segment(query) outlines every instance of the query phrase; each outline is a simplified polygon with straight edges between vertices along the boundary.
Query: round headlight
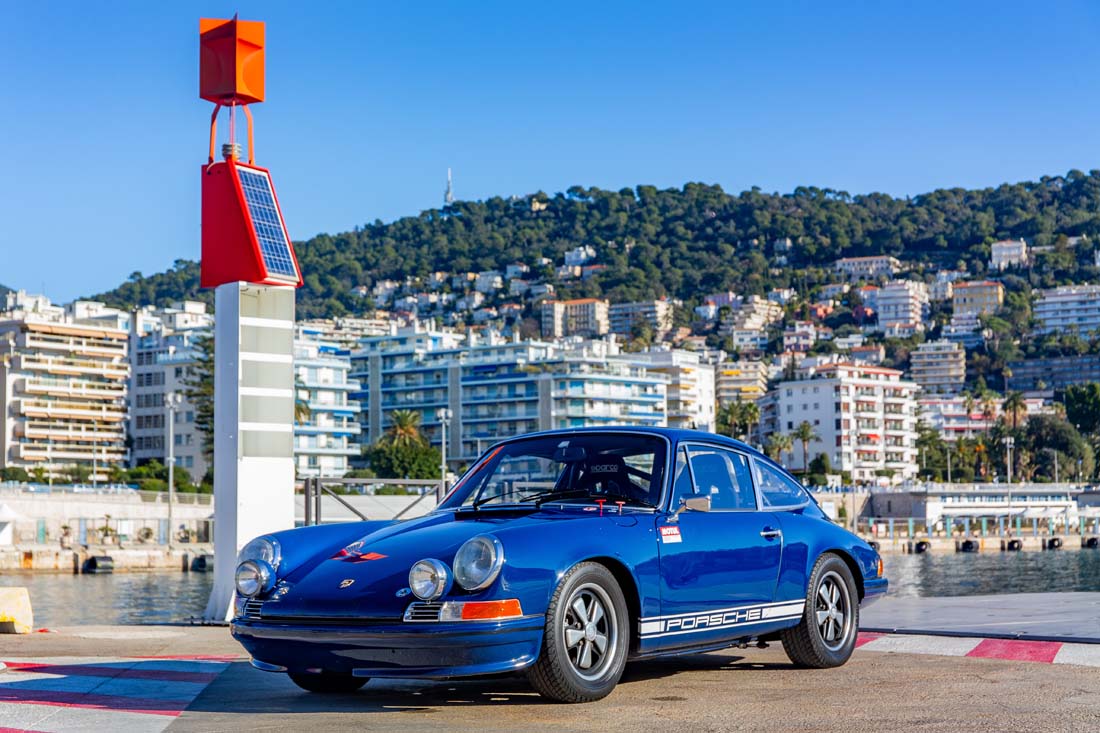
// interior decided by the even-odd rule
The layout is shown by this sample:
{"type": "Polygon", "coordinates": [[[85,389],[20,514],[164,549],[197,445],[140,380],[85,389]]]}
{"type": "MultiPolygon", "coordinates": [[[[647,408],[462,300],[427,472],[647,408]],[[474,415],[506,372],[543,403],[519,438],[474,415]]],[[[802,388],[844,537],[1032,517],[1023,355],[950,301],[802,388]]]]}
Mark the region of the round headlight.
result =
{"type": "Polygon", "coordinates": [[[278,540],[268,537],[259,537],[250,541],[243,547],[238,556],[238,564],[250,560],[256,560],[264,562],[273,570],[278,569],[281,559],[281,548],[278,540]]]}
{"type": "Polygon", "coordinates": [[[456,554],[454,562],[455,581],[463,588],[470,591],[481,590],[488,587],[498,576],[504,560],[503,549],[499,540],[493,535],[480,535],[472,538],[462,545],[456,554]]]}
{"type": "Polygon", "coordinates": [[[238,594],[247,597],[253,597],[266,590],[270,589],[274,574],[272,567],[262,560],[247,560],[239,565],[236,571],[235,582],[238,594]]]}
{"type": "Polygon", "coordinates": [[[411,592],[418,598],[422,600],[433,600],[443,595],[446,591],[450,583],[450,574],[446,565],[437,559],[430,558],[417,561],[410,570],[408,579],[411,592]]]}

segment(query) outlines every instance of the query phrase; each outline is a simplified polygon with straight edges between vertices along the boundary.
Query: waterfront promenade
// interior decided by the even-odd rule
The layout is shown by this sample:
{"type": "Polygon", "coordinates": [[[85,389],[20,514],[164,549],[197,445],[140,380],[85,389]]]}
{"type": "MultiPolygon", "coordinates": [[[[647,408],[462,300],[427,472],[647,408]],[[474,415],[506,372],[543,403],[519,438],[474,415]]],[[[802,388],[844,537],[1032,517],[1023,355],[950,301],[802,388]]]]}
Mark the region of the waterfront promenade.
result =
{"type": "Polygon", "coordinates": [[[605,700],[587,705],[555,705],[544,702],[520,678],[505,676],[482,680],[437,682],[374,680],[354,695],[317,696],[301,691],[284,676],[252,670],[224,627],[149,626],[63,628],[56,633],[4,638],[2,657],[11,667],[0,675],[0,728],[37,731],[298,731],[302,730],[503,731],[639,730],[672,727],[682,730],[778,730],[826,731],[919,729],[923,731],[996,730],[1061,731],[1096,730],[1100,714],[1100,645],[997,641],[968,638],[864,634],[850,663],[834,670],[799,670],[790,664],[780,648],[739,650],[631,664],[617,690],[605,700]]]}

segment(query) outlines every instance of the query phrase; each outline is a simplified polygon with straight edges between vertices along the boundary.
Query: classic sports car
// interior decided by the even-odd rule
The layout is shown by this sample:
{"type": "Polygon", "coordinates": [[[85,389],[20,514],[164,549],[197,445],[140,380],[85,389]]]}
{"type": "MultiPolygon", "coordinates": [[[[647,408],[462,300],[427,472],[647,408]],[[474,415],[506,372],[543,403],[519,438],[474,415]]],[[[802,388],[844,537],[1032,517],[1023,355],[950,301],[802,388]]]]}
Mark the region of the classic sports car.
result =
{"type": "Polygon", "coordinates": [[[820,668],[845,664],[855,647],[860,605],[887,592],[880,556],[866,542],[830,522],[806,490],[775,462],[737,440],[686,430],[605,428],[546,432],[507,440],[492,447],[463,476],[435,510],[419,519],[312,526],[253,539],[241,552],[236,579],[238,597],[232,632],[262,670],[285,672],[301,687],[312,692],[350,692],[374,677],[450,678],[525,670],[532,685],[544,696],[564,702],[595,701],[610,693],[630,660],[781,640],[787,656],[797,665],[820,668]]]}

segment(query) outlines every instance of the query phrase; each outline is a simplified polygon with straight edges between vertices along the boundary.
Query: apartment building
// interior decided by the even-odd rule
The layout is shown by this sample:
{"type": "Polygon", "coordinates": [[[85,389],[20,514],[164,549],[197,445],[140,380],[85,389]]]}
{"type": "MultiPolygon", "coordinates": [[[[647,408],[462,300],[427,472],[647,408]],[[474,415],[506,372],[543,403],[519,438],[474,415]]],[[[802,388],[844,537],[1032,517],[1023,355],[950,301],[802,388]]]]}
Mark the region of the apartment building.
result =
{"type": "MultiPolygon", "coordinates": [[[[818,437],[809,444],[809,459],[823,453],[829,457],[834,470],[849,472],[854,482],[861,484],[893,484],[917,475],[916,383],[902,379],[902,371],[844,363],[821,367],[813,378],[780,382],[767,397],[767,418],[761,423],[765,438],[772,432],[792,433],[803,420],[810,423],[818,437]]],[[[795,444],[794,450],[796,467],[802,465],[802,445],[795,444]]]]}
{"type": "Polygon", "coordinates": [[[360,349],[352,354],[352,375],[363,387],[351,396],[359,402],[363,444],[370,444],[382,437],[389,425],[389,414],[398,408],[420,411],[424,433],[435,446],[442,444],[444,410],[449,410],[446,452],[450,464],[457,468],[475,459],[487,446],[500,439],[539,430],[588,426],[666,426],[668,377],[651,371],[630,357],[620,355],[613,341],[550,342],[506,340],[491,331],[486,337],[405,328],[389,336],[365,339],[360,349]]]}
{"type": "Polygon", "coordinates": [[[1068,386],[1100,381],[1100,355],[1091,354],[1087,355],[1033,359],[1010,362],[1007,365],[1012,374],[1008,377],[1008,389],[1013,391],[1032,392],[1062,389],[1068,386]]]}
{"type": "Polygon", "coordinates": [[[716,424],[715,366],[705,362],[703,356],[697,352],[675,349],[664,346],[631,355],[640,363],[645,366],[650,374],[658,374],[667,376],[667,427],[714,431],[716,424]]]}
{"type": "Polygon", "coordinates": [[[609,306],[607,301],[591,298],[560,301],[554,300],[543,302],[540,309],[542,336],[553,339],[570,336],[593,337],[605,335],[610,331],[609,306]]]}
{"type": "Polygon", "coordinates": [[[857,257],[844,258],[836,261],[833,266],[837,272],[844,275],[851,281],[863,279],[872,280],[882,277],[890,277],[897,273],[901,270],[901,263],[897,258],[885,255],[857,257]]]}
{"type": "Polygon", "coordinates": [[[1021,240],[1004,240],[993,243],[991,247],[990,269],[1002,271],[1010,267],[1026,266],[1029,260],[1028,247],[1025,241],[1021,240]]]}
{"type": "Polygon", "coordinates": [[[903,280],[896,280],[888,283],[880,289],[877,297],[878,315],[878,329],[892,336],[907,336],[924,331],[924,322],[929,312],[929,301],[927,285],[922,282],[903,280]]]}
{"type": "Polygon", "coordinates": [[[194,482],[201,481],[210,468],[204,449],[204,436],[196,426],[196,408],[188,397],[200,354],[199,339],[213,332],[213,317],[204,303],[187,301],[161,309],[146,307],[135,312],[130,333],[129,432],[131,443],[130,465],[138,465],[155,460],[167,465],[169,458],[169,440],[168,419],[172,420],[172,454],[176,466],[186,471],[194,482]]]}
{"type": "Polygon", "coordinates": [[[126,330],[79,322],[41,296],[29,296],[21,291],[6,294],[4,311],[0,313],[0,468],[17,467],[41,476],[58,476],[77,465],[95,481],[107,480],[110,467],[126,465],[128,457],[126,438],[128,362],[128,339],[126,330]]]}
{"type": "MultiPolygon", "coordinates": [[[[919,420],[938,432],[941,438],[947,442],[954,443],[961,437],[971,437],[985,434],[994,427],[1001,418],[1003,401],[998,395],[985,400],[975,396],[951,395],[953,396],[929,396],[918,399],[918,410],[919,420]]],[[[1027,417],[1051,413],[1053,408],[1045,403],[1045,399],[1029,397],[1024,400],[1027,417]]]]}
{"type": "Polygon", "coordinates": [[[646,324],[653,330],[656,340],[662,340],[673,329],[673,305],[666,298],[650,301],[612,304],[609,308],[609,322],[610,332],[625,338],[630,338],[635,324],[640,323],[646,324]]]}
{"type": "Polygon", "coordinates": [[[910,355],[910,376],[927,394],[953,394],[961,391],[965,383],[966,373],[966,352],[962,345],[956,342],[943,339],[921,343],[910,355]]]}
{"type": "Polygon", "coordinates": [[[783,334],[783,351],[804,352],[809,351],[818,339],[819,330],[812,321],[795,321],[785,328],[783,334]]]}
{"type": "Polygon", "coordinates": [[[952,298],[953,314],[961,317],[987,315],[995,313],[1001,309],[1004,299],[1004,287],[1000,282],[986,281],[955,282],[952,298]]]}
{"type": "Polygon", "coordinates": [[[1084,336],[1100,330],[1100,284],[1064,286],[1041,291],[1034,307],[1033,314],[1038,324],[1035,330],[1038,334],[1073,332],[1084,336]]]}
{"type": "Polygon", "coordinates": [[[351,367],[350,353],[338,343],[328,339],[328,330],[300,325],[296,329],[293,361],[295,381],[294,455],[296,474],[301,477],[340,478],[348,472],[351,459],[358,458],[362,450],[356,439],[362,432],[358,420],[361,405],[349,399],[349,395],[362,389],[360,383],[349,378],[351,367]]]}
{"type": "Polygon", "coordinates": [[[755,401],[763,397],[767,390],[768,376],[768,367],[764,361],[728,361],[718,364],[715,369],[715,383],[717,403],[721,406],[736,402],[755,401]]]}

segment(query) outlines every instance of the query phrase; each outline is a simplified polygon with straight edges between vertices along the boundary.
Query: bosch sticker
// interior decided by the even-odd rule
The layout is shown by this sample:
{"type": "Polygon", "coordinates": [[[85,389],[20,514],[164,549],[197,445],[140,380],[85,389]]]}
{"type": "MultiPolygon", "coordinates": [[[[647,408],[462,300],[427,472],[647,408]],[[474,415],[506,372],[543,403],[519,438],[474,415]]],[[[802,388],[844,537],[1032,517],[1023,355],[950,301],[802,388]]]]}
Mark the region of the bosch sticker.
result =
{"type": "Polygon", "coordinates": [[[680,543],[682,540],[680,530],[680,528],[676,526],[663,526],[659,528],[662,542],[667,544],[674,543],[680,543]]]}

